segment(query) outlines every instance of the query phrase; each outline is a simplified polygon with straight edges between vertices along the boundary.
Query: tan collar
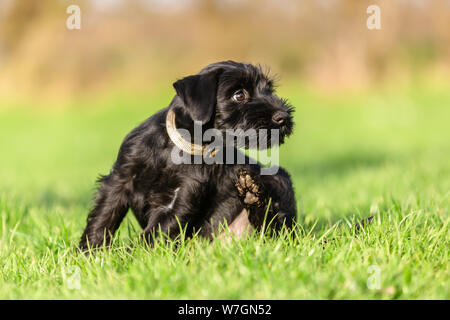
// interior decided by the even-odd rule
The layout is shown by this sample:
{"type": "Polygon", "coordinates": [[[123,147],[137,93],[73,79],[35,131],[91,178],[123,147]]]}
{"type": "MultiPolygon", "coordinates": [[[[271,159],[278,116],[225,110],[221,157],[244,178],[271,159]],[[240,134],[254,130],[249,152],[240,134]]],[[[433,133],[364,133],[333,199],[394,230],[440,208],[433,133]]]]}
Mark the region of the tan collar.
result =
{"type": "Polygon", "coordinates": [[[178,131],[176,127],[175,120],[175,114],[173,110],[169,110],[166,117],[166,129],[169,137],[174,144],[180,149],[192,155],[207,155],[212,158],[217,150],[211,150],[203,145],[193,144],[185,139],[178,131]]]}

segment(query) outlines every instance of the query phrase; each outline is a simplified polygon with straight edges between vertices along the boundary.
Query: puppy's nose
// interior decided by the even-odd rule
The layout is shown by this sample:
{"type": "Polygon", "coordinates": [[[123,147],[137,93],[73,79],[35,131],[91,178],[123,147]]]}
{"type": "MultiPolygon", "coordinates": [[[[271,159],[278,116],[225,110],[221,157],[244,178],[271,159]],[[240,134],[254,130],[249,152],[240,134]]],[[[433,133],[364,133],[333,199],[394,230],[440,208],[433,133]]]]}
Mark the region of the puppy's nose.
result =
{"type": "Polygon", "coordinates": [[[273,114],[272,119],[273,122],[278,125],[283,125],[287,120],[289,116],[289,115],[287,112],[283,111],[278,111],[273,114]]]}

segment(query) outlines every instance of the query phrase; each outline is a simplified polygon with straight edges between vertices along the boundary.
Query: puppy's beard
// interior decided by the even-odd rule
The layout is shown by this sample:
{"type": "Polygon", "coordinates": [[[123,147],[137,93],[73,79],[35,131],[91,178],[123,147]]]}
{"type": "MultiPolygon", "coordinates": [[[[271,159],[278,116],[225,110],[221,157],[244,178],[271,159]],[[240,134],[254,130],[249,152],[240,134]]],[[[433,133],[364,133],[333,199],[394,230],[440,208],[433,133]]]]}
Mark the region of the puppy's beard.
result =
{"type": "Polygon", "coordinates": [[[225,141],[226,146],[232,146],[240,148],[249,149],[254,149],[263,150],[278,146],[284,143],[284,136],[279,129],[250,129],[246,130],[238,129],[236,130],[225,130],[223,137],[223,141],[225,141]]]}

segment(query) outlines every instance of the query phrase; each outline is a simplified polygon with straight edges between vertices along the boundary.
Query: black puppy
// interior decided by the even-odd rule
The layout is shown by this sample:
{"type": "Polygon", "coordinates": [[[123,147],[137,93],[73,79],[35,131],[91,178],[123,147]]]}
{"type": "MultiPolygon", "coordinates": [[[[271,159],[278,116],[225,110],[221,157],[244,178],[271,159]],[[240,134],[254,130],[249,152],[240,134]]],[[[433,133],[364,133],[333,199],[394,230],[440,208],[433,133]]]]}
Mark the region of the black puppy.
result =
{"type": "MultiPolygon", "coordinates": [[[[231,154],[235,158],[240,154],[234,145],[213,151],[206,146],[212,141],[202,141],[198,144],[178,133],[184,129],[189,133],[194,133],[195,125],[202,124],[202,130],[214,128],[223,135],[228,129],[256,130],[266,129],[263,135],[274,143],[270,138],[272,130],[279,130],[279,144],[292,132],[293,123],[291,115],[292,109],[285,100],[278,98],[274,93],[273,81],[256,66],[227,61],[209,65],[197,74],[183,78],[173,84],[176,94],[169,106],[155,114],[132,131],[123,141],[116,161],[110,173],[99,180],[100,185],[93,208],[87,217],[87,224],[81,239],[80,248],[86,249],[108,244],[129,209],[131,209],[144,230],[142,235],[151,244],[159,230],[173,239],[179,234],[181,225],[189,235],[195,232],[210,239],[224,222],[231,224],[237,220],[242,221],[242,215],[248,213],[248,222],[257,229],[270,223],[271,230],[279,230],[282,226],[291,227],[296,216],[296,206],[292,184],[288,173],[281,168],[273,175],[261,175],[262,166],[246,156],[243,163],[207,163],[197,160],[220,154],[224,159],[231,154]],[[191,163],[177,163],[173,161],[174,151],[188,152],[191,163]],[[271,203],[268,209],[269,198],[271,203]]],[[[261,139],[261,135],[257,133],[257,139],[261,139]]],[[[246,139],[245,146],[250,147],[246,139]]]]}

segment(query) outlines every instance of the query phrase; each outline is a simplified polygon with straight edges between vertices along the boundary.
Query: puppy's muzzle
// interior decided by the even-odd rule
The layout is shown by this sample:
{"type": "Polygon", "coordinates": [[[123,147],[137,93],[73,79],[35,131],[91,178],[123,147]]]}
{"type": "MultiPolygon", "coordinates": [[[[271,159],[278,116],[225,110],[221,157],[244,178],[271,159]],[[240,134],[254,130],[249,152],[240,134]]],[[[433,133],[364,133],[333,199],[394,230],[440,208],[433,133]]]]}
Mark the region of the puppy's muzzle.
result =
{"type": "Polygon", "coordinates": [[[282,126],[283,125],[287,122],[289,118],[289,114],[287,112],[283,111],[278,111],[274,113],[272,117],[272,122],[278,126],[282,126]]]}

